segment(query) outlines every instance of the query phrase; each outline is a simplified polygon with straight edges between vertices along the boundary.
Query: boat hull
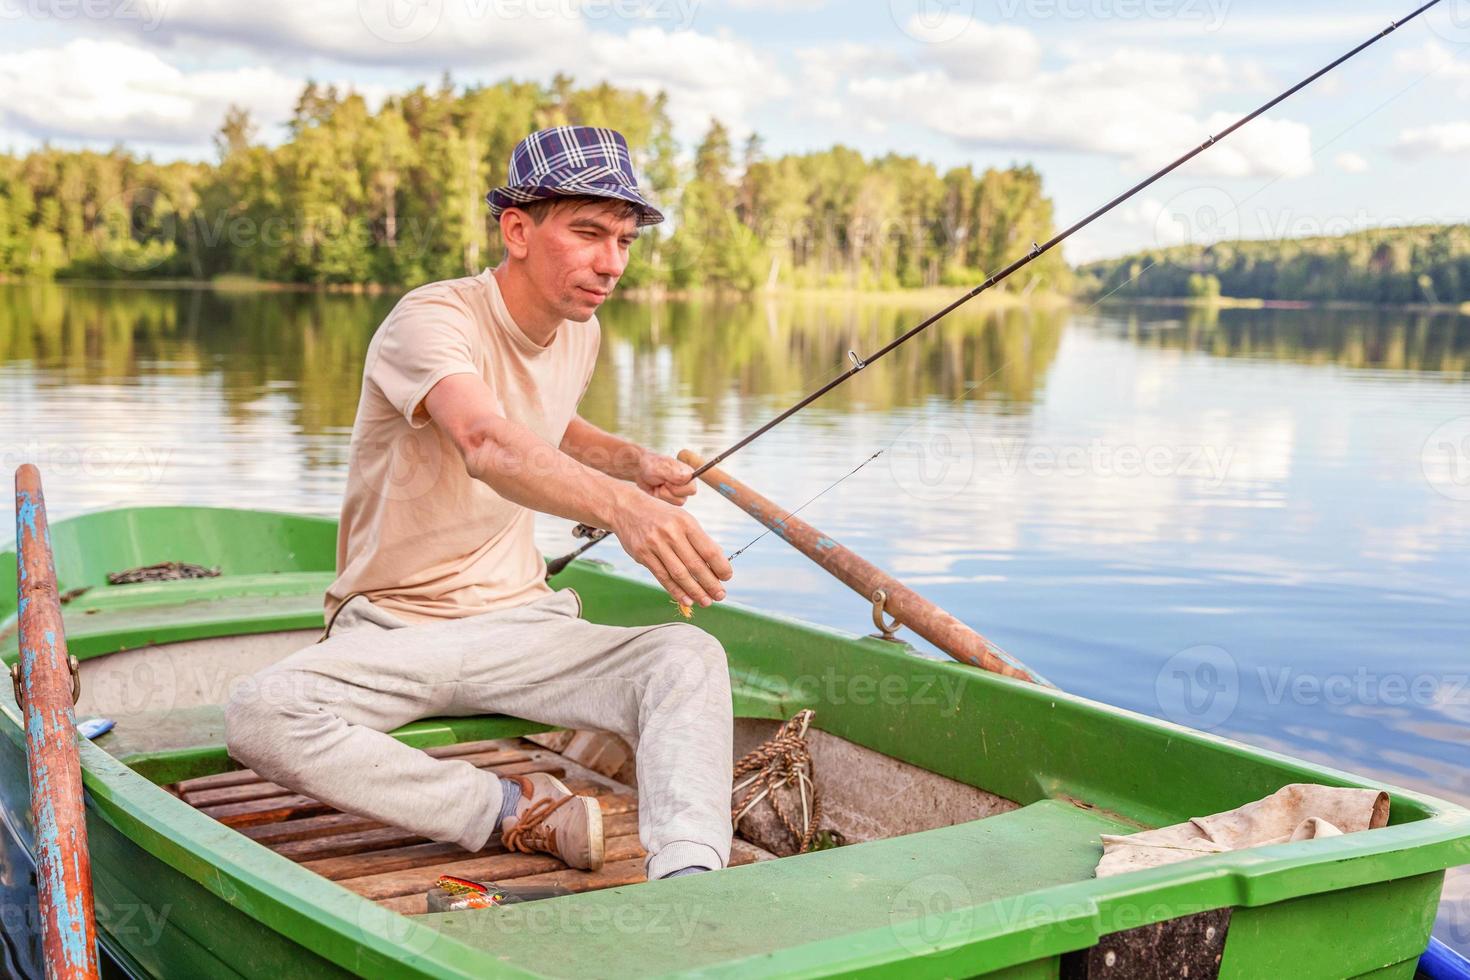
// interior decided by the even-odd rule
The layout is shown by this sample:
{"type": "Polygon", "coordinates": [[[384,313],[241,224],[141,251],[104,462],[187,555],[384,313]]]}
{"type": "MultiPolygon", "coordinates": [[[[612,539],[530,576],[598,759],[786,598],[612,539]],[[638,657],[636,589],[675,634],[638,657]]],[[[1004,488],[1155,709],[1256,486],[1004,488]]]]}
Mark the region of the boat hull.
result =
{"type": "MultiPolygon", "coordinates": [[[[689,878],[604,890],[500,909],[404,917],[360,897],[192,809],[159,786],[235,768],[209,718],[217,695],[173,672],[165,707],[149,706],[82,751],[100,935],[117,960],[148,976],[639,976],[702,973],[750,975],[1099,976],[1087,959],[1134,954],[1145,934],[1187,944],[1213,914],[1218,976],[1409,977],[1429,938],[1445,868],[1470,862],[1470,812],[1393,786],[1391,826],[1361,834],[1214,856],[1107,879],[1093,878],[1100,834],[1171,823],[1259,799],[1291,781],[1375,787],[1379,784],[1035,686],[916,656],[902,645],[848,635],[726,604],[697,613],[696,623],[723,640],[739,717],[778,721],[810,706],[824,734],[1012,802],[1015,808],[980,819],[689,878]],[[140,723],[143,717],[176,718],[194,740],[140,723]]],[[[284,515],[188,508],[111,511],[53,525],[63,589],[93,585],[66,610],[70,646],[102,685],[107,656],[151,644],[196,644],[223,637],[282,638],[282,650],[320,628],[319,595],[331,573],[333,522],[284,515]],[[109,588],[99,585],[105,570],[164,560],[223,565],[220,579],[109,588]],[[98,537],[111,543],[100,559],[83,544],[98,537]]],[[[675,613],[659,591],[588,562],[565,573],[592,620],[622,625],[666,621],[675,613]]],[[[15,844],[34,855],[19,717],[8,693],[0,694],[0,809],[15,844]]],[[[424,747],[531,733],[541,727],[515,719],[489,717],[417,721],[394,734],[424,747]]]]}

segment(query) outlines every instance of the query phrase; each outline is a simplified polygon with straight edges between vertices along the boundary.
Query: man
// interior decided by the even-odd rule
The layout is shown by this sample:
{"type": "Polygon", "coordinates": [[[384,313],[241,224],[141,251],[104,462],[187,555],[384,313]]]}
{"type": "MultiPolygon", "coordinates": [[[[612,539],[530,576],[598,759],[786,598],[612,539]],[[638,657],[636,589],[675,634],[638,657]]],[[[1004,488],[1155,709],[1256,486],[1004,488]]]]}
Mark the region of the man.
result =
{"type": "Polygon", "coordinates": [[[587,623],[575,591],[551,591],[533,536],[533,509],[609,529],[680,603],[705,605],[722,599],[731,570],[720,549],[681,506],[694,489],[690,468],[594,427],[575,413],[595,365],[599,335],[595,313],[618,281],[639,228],[663,219],[638,190],[625,141],[617,131],[560,126],[529,135],[512,153],[508,183],[486,196],[503,234],[506,257],[494,271],[419,287],[404,296],[376,332],[367,353],[338,537],[337,578],[327,591],[323,639],[260,673],[232,696],[225,715],[230,754],[265,777],[342,809],[479,851],[497,831],[508,849],[550,852],[575,868],[596,869],[603,863],[602,816],[594,798],[575,796],[547,773],[503,779],[463,761],[434,758],[383,733],[421,717],[504,713],[562,727],[615,732],[636,749],[640,829],[650,879],[726,866],[731,838],[732,709],[726,660],[718,641],[688,623],[622,629],[587,623]]]}

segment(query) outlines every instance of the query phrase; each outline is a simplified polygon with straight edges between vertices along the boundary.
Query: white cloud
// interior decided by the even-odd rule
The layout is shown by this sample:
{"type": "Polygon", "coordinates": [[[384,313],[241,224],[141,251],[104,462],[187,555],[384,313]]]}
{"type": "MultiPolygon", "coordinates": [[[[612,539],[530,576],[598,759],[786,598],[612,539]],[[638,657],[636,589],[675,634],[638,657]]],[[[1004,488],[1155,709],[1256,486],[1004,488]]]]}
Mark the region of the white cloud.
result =
{"type": "MultiPolygon", "coordinates": [[[[586,49],[576,69],[578,81],[603,80],[649,92],[664,91],[668,94],[668,110],[678,137],[685,142],[695,142],[715,117],[725,123],[738,138],[751,131],[750,113],[760,104],[789,95],[790,83],[771,59],[726,32],[711,35],[651,26],[632,29],[625,35],[599,35],[586,49]]],[[[553,50],[544,53],[545,63],[537,69],[547,75],[566,66],[563,57],[553,50]]]]}
{"type": "Polygon", "coordinates": [[[847,79],[857,74],[877,72],[891,74],[907,70],[908,62],[892,49],[853,42],[841,42],[822,47],[802,49],[795,52],[800,69],[800,87],[804,97],[792,106],[794,112],[819,119],[838,120],[846,116],[847,106],[842,96],[847,79]]]}
{"type": "Polygon", "coordinates": [[[8,127],[33,136],[136,141],[197,145],[207,143],[231,102],[250,108],[257,121],[268,125],[288,118],[303,83],[263,67],[185,72],[163,61],[157,54],[119,42],[78,39],[58,48],[36,49],[7,55],[0,63],[0,101],[8,127]]]}
{"type": "Polygon", "coordinates": [[[1370,168],[1368,161],[1359,154],[1351,152],[1344,152],[1337,155],[1334,159],[1334,163],[1342,172],[1350,174],[1359,174],[1367,172],[1370,168]]]}
{"type": "Polygon", "coordinates": [[[1470,122],[1459,121],[1402,130],[1394,147],[1396,152],[1405,157],[1420,157],[1431,154],[1451,154],[1470,153],[1470,122]]]}
{"type": "Polygon", "coordinates": [[[1363,40],[1387,26],[1386,18],[1373,14],[1356,14],[1336,11],[1329,17],[1314,13],[1247,16],[1230,9],[1229,0],[1218,0],[1215,9],[1206,9],[1206,4],[1195,4],[1194,16],[1163,18],[1150,17],[1118,18],[1106,22],[1088,21],[1084,24],[1093,35],[1152,40],[1201,40],[1213,46],[1243,43],[1301,45],[1311,43],[1350,42],[1363,40]]]}
{"type": "MultiPolygon", "coordinates": [[[[287,119],[305,80],[280,67],[284,54],[308,53],[335,61],[404,68],[398,88],[433,79],[446,68],[458,79],[494,82],[509,77],[549,80],[556,72],[569,72],[582,84],[604,81],[649,92],[667,91],[669,112],[681,142],[695,142],[716,116],[740,136],[749,131],[754,108],[789,93],[789,82],[770,57],[729,33],[707,34],[643,21],[622,33],[594,30],[580,15],[552,16],[557,9],[568,10],[566,0],[390,0],[405,7],[396,19],[380,19],[384,0],[362,0],[344,17],[338,3],[322,0],[263,5],[246,17],[232,0],[172,0],[157,30],[132,31],[127,40],[75,40],[62,47],[8,53],[0,64],[0,122],[33,136],[205,145],[231,101],[249,107],[267,136],[272,123],[287,119]],[[204,53],[215,61],[226,44],[246,51],[254,66],[229,70],[187,71],[170,62],[204,53]],[[522,12],[518,17],[498,17],[499,9],[522,12]]],[[[698,0],[679,0],[659,7],[674,12],[698,0]]],[[[386,84],[355,88],[388,91],[386,84]]],[[[349,65],[343,74],[362,74],[349,65]]]]}
{"type": "Polygon", "coordinates": [[[960,22],[949,19],[931,20],[914,15],[903,28],[908,35],[931,46],[926,53],[954,79],[967,82],[1001,81],[1033,74],[1041,63],[1041,46],[1032,33],[1021,27],[991,24],[971,17],[960,22]]]}
{"type": "MultiPolygon", "coordinates": [[[[299,0],[293,3],[262,3],[246,12],[236,0],[168,0],[167,12],[156,30],[136,33],[136,41],[180,47],[199,41],[257,51],[270,57],[298,54],[322,55],[357,64],[438,69],[455,64],[495,62],[513,64],[543,46],[566,56],[585,36],[585,23],[566,3],[532,0],[367,0],[344,4],[338,0],[299,0]]],[[[128,28],[127,22],[114,22],[117,27],[128,28]]]]}
{"type": "Polygon", "coordinates": [[[1395,66],[1400,70],[1418,77],[1428,76],[1460,83],[1456,94],[1461,98],[1470,98],[1470,62],[1459,56],[1447,46],[1437,41],[1430,41],[1418,48],[1399,51],[1395,56],[1395,66]]]}
{"type": "MultiPolygon", "coordinates": [[[[936,46],[932,60],[940,66],[901,74],[874,73],[849,81],[835,93],[852,100],[854,115],[875,114],[894,122],[916,121],[965,145],[1097,153],[1121,159],[1138,171],[1155,169],[1233,123],[1241,113],[1202,112],[1205,98],[1236,89],[1242,73],[1220,56],[1201,57],[1143,49],[1122,49],[1103,56],[1082,57],[1053,70],[1039,69],[1027,46],[1008,36],[1005,43],[1016,55],[1015,65],[1029,64],[1032,70],[992,79],[957,74],[953,66],[965,44],[963,37],[936,46]],[[942,52],[952,45],[960,45],[949,56],[942,52]]],[[[1309,127],[1290,121],[1262,116],[1188,165],[1193,175],[1218,177],[1301,176],[1313,171],[1309,127]]]]}

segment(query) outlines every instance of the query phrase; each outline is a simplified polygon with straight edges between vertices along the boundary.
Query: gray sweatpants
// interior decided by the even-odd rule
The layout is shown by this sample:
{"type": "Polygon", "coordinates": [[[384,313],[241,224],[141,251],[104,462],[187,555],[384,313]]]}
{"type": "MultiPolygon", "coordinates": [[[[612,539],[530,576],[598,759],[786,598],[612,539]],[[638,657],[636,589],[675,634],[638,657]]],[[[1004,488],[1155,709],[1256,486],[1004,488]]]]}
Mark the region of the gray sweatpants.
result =
{"type": "Polygon", "coordinates": [[[581,599],[569,589],[518,607],[432,624],[409,624],[358,595],[340,610],[329,637],[256,674],[233,691],[225,713],[226,740],[230,754],[266,778],[344,810],[475,851],[487,844],[499,812],[502,792],[498,777],[467,762],[436,759],[384,733],[423,717],[502,713],[561,727],[613,732],[626,739],[636,752],[640,832],[650,880],[689,865],[725,867],[731,842],[732,706],[726,658],[717,640],[689,623],[624,628],[592,624],[580,618],[581,599]]]}

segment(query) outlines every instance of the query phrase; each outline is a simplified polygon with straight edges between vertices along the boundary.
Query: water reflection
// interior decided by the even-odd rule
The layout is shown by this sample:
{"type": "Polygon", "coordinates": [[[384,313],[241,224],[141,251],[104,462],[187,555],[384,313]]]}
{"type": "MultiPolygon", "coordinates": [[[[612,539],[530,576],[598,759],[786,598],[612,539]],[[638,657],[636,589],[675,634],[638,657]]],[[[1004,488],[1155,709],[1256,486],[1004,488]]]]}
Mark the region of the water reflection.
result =
{"type": "Polygon", "coordinates": [[[1361,309],[1323,310],[1180,308],[1153,306],[1140,308],[1108,308],[1097,318],[1100,329],[1147,347],[1202,352],[1218,357],[1249,357],[1351,368],[1441,373],[1457,380],[1470,368],[1470,317],[1444,312],[1411,312],[1361,309]]]}
{"type": "MultiPolygon", "coordinates": [[[[1470,459],[1434,460],[1434,434],[1470,415],[1470,318],[1416,313],[1107,307],[1099,310],[963,310],[739,454],[729,468],[782,503],[816,500],[802,516],[907,581],[1070,691],[1197,726],[1205,725],[1167,667],[1182,650],[1219,648],[1229,669],[1229,710],[1207,719],[1221,733],[1470,802],[1464,769],[1470,702],[1470,459]],[[1411,703],[1351,692],[1346,701],[1306,694],[1280,677],[1317,687],[1429,677],[1434,696],[1411,703]],[[855,465],[886,446],[883,456],[833,488],[855,465]]],[[[0,286],[0,454],[8,471],[25,458],[42,463],[53,517],[120,504],[187,502],[336,514],[366,345],[393,297],[0,286]]],[[[923,318],[933,307],[865,298],[609,304],[598,371],[581,409],[593,422],[665,451],[720,449],[847,365],[847,351],[869,352],[923,318]]],[[[869,630],[865,604],[770,536],[737,560],[733,600],[859,632],[869,630]]],[[[747,544],[759,529],[718,497],[703,493],[690,506],[728,550],[747,544]]],[[[565,522],[543,521],[539,536],[550,553],[569,545],[565,522]]],[[[613,542],[593,554],[631,568],[613,542]]]]}

